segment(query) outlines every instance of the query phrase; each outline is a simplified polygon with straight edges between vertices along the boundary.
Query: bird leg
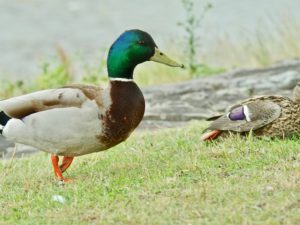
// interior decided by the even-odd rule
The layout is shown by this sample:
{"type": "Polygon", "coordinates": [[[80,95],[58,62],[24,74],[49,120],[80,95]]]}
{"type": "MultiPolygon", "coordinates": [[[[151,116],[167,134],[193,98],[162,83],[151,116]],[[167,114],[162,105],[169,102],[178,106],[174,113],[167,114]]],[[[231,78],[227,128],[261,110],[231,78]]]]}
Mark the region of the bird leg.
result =
{"type": "Polygon", "coordinates": [[[223,131],[218,130],[212,130],[214,131],[209,131],[211,132],[205,134],[200,138],[204,141],[211,141],[217,138],[222,132],[223,131]]]}
{"type": "Polygon", "coordinates": [[[62,163],[59,167],[62,173],[63,173],[68,169],[72,162],[74,158],[75,157],[72,157],[64,156],[62,162],[62,163]]]}
{"type": "MultiPolygon", "coordinates": [[[[66,182],[71,181],[68,179],[63,177],[62,172],[58,164],[59,162],[59,157],[56,155],[51,155],[51,159],[54,171],[54,175],[60,180],[66,182]]],[[[68,166],[71,164],[70,162],[68,166]]]]}

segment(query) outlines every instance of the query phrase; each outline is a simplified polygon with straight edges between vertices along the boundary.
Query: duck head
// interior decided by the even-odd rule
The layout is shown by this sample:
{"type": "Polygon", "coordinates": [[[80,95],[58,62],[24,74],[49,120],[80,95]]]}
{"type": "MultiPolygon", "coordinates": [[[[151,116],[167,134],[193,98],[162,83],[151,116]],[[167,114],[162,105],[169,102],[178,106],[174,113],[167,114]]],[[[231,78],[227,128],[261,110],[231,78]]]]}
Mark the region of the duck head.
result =
{"type": "Polygon", "coordinates": [[[293,100],[299,104],[300,104],[300,81],[298,81],[293,91],[293,100]]]}
{"type": "Polygon", "coordinates": [[[176,62],[160,51],[151,36],[147,33],[143,31],[139,30],[129,30],[121,34],[115,42],[111,45],[108,55],[107,62],[108,74],[110,78],[133,79],[133,73],[134,69],[137,65],[146,61],[153,61],[165,64],[174,67],[184,67],[183,65],[176,62]]]}

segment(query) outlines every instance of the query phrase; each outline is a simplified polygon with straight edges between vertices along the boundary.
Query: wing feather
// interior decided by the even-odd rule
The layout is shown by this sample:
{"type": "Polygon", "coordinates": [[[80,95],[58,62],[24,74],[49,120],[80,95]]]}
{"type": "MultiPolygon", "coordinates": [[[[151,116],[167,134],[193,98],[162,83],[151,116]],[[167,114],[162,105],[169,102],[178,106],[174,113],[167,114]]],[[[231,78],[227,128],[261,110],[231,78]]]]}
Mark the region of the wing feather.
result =
{"type": "Polygon", "coordinates": [[[101,99],[99,99],[99,95],[101,96],[102,89],[97,87],[80,85],[71,86],[55,89],[50,89],[36,92],[0,101],[0,110],[10,117],[19,119],[27,116],[34,113],[51,109],[55,108],[76,107],[80,107],[86,100],[90,100],[95,99],[97,103],[101,104],[101,99]]]}
{"type": "Polygon", "coordinates": [[[228,113],[220,117],[210,124],[207,130],[226,130],[238,132],[245,132],[258,129],[270,123],[279,117],[281,113],[281,107],[277,104],[269,100],[256,100],[258,101],[247,102],[249,103],[239,104],[231,107],[229,113],[238,107],[247,106],[249,115],[247,115],[250,120],[248,122],[245,117],[245,119],[237,120],[233,120],[228,117],[228,113]]]}

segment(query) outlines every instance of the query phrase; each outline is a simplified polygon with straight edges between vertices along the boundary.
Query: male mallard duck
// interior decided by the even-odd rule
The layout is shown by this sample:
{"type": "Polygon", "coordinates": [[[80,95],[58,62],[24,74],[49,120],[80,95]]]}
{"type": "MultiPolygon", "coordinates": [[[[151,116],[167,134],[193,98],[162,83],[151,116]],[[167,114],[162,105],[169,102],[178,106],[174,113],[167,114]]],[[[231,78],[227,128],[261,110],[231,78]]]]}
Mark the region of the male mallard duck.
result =
{"type": "Polygon", "coordinates": [[[243,134],[252,131],[254,135],[260,136],[277,137],[285,137],[300,134],[300,84],[299,81],[297,85],[294,89],[293,100],[289,98],[280,96],[265,96],[250,98],[231,107],[225,115],[214,117],[215,121],[212,122],[206,130],[212,130],[202,136],[202,140],[208,141],[215,139],[220,135],[225,135],[231,132],[241,133],[243,134]]]}
{"type": "Polygon", "coordinates": [[[67,181],[62,174],[70,165],[74,157],[108,149],[126,140],[143,118],[145,107],[144,97],[140,89],[133,80],[133,70],[139,64],[149,60],[175,67],[184,67],[172,60],[159,50],[151,36],[147,33],[140,30],[130,30],[125,32],[114,42],[109,51],[107,61],[108,74],[110,82],[108,88],[104,89],[97,86],[81,85],[72,85],[60,88],[40,91],[0,101],[0,114],[1,134],[9,140],[36,147],[44,151],[52,154],[51,158],[55,175],[59,180],[67,181]],[[64,156],[60,166],[58,156],[64,156]]]}

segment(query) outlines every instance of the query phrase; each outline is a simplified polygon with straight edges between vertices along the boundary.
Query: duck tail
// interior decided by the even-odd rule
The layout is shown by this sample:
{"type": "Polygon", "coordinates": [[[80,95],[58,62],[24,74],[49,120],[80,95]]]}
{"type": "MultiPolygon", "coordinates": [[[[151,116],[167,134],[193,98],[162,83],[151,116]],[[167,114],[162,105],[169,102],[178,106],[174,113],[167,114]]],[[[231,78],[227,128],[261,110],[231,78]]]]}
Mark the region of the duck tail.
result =
{"type": "Polygon", "coordinates": [[[9,116],[4,113],[6,112],[1,111],[0,114],[0,134],[2,135],[3,128],[4,128],[7,123],[11,118],[10,116],[9,118],[9,116]]]}
{"type": "Polygon", "coordinates": [[[222,132],[221,130],[212,130],[214,131],[209,131],[211,132],[205,134],[200,138],[204,141],[211,141],[217,138],[222,132]]]}

